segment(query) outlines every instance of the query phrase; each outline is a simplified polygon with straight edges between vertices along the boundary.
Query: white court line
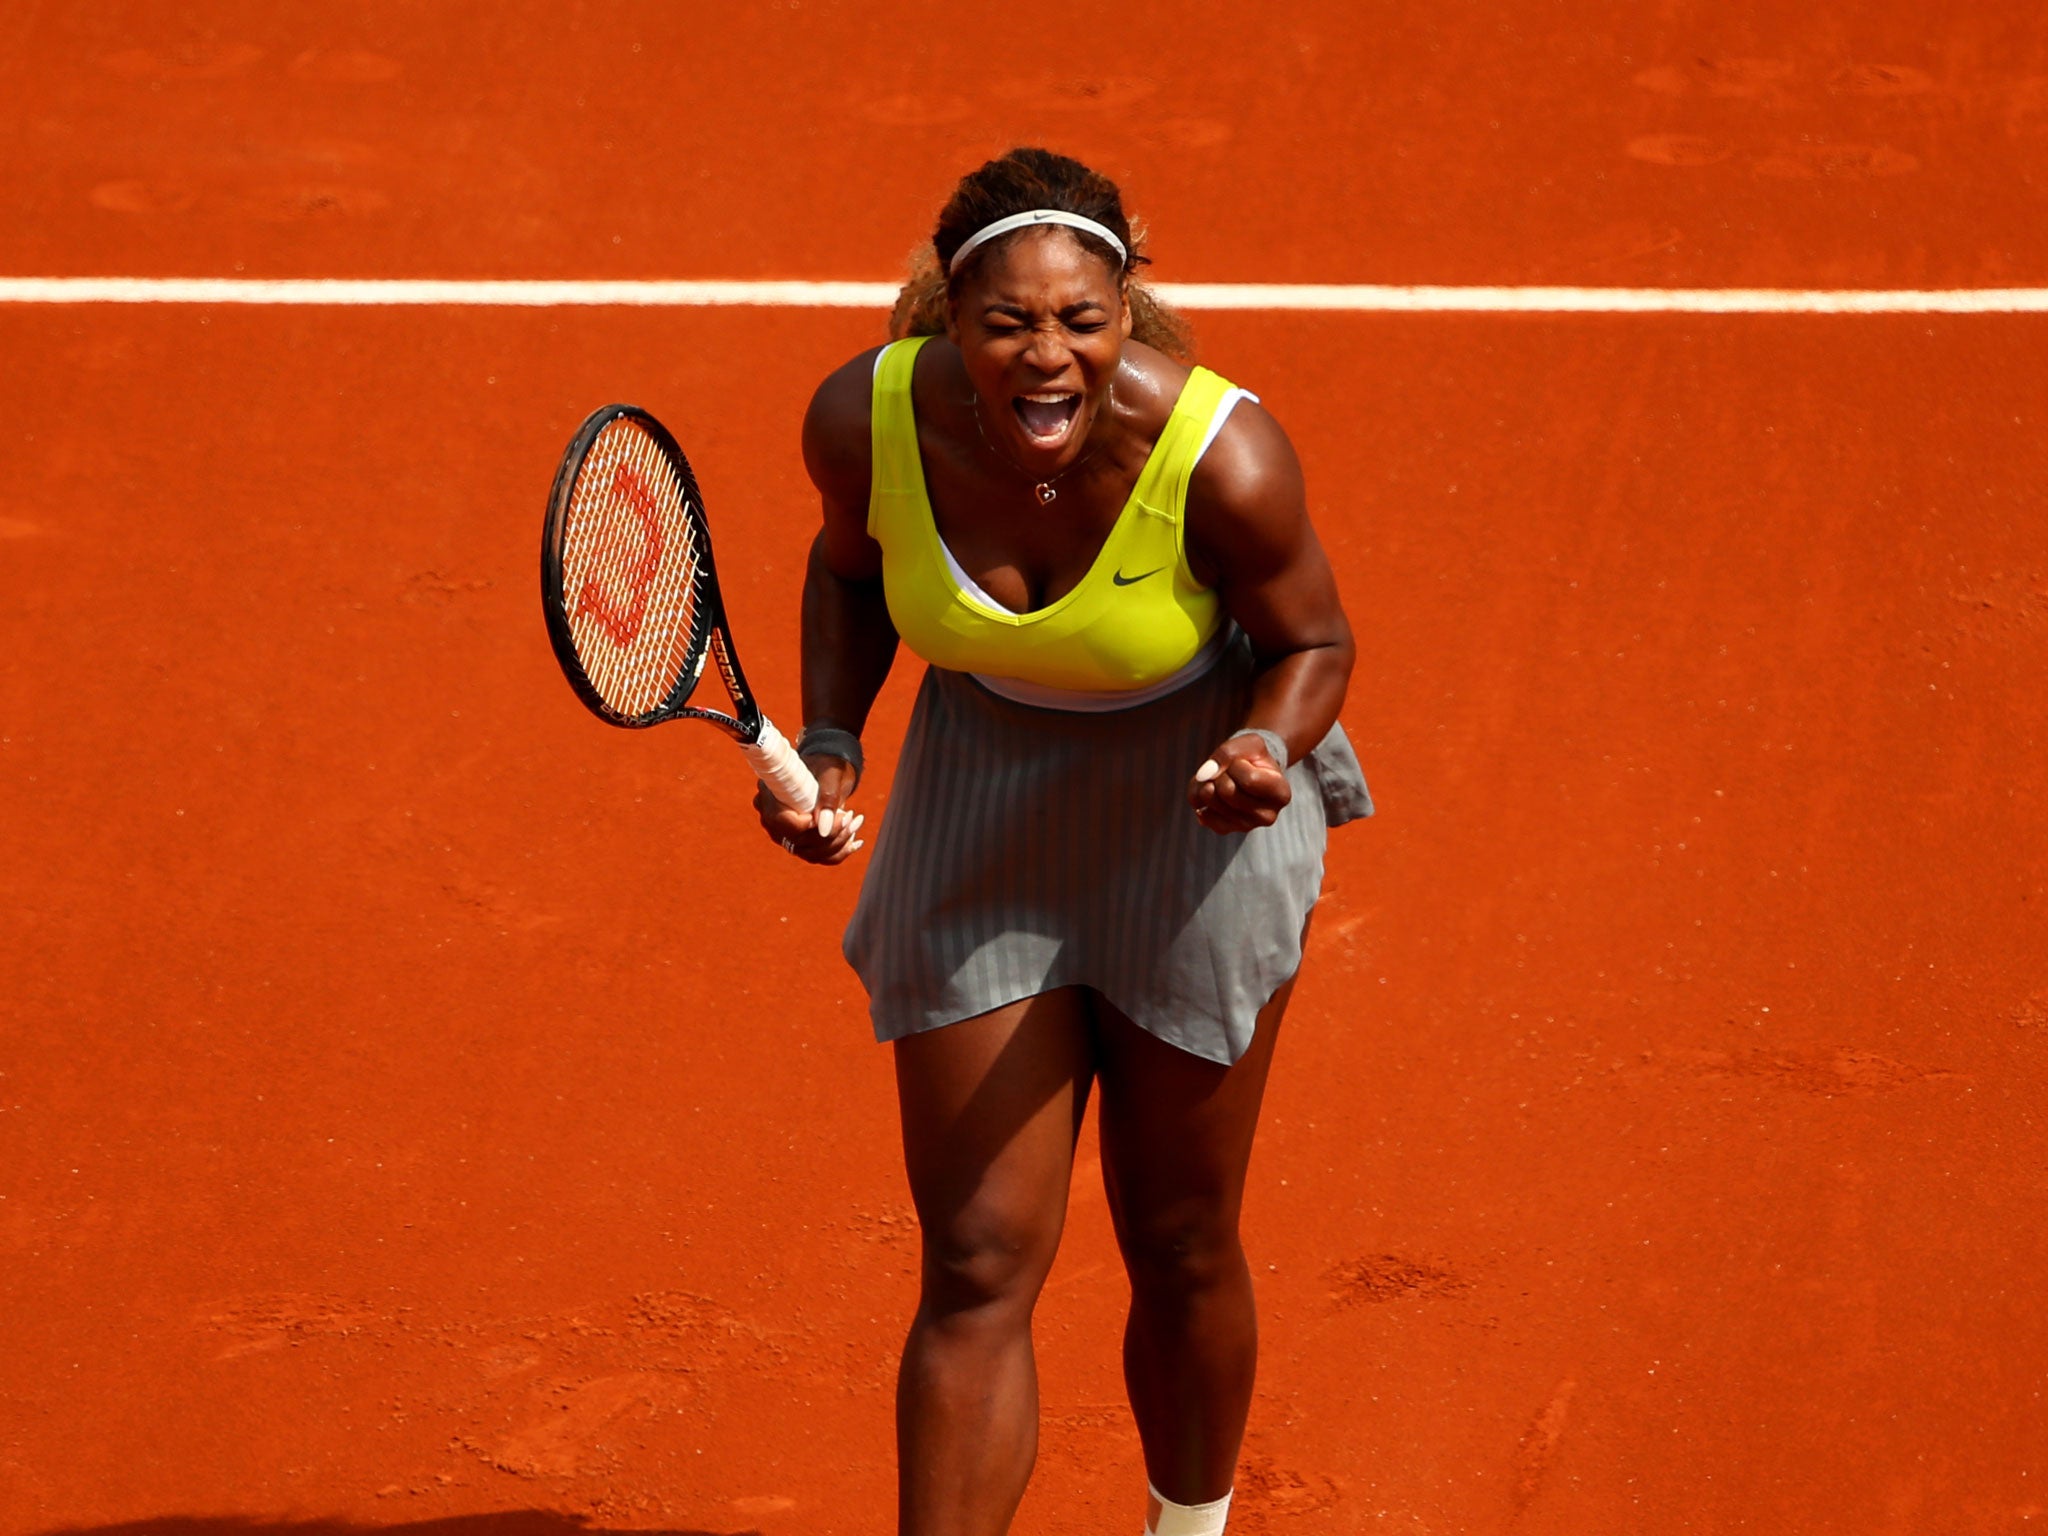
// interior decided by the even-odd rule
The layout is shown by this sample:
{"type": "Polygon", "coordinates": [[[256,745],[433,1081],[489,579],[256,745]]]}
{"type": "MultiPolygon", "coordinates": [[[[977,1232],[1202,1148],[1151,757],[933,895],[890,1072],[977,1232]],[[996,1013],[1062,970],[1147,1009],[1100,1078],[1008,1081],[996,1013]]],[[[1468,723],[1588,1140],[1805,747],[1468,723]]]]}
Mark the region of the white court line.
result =
{"type": "MultiPolygon", "coordinates": [[[[551,307],[571,306],[885,308],[895,300],[897,284],[889,282],[733,280],[523,280],[0,277],[0,303],[551,307]]],[[[1673,289],[1613,287],[1159,283],[1156,290],[1170,303],[1190,310],[1313,311],[1415,313],[1973,314],[2048,313],[2048,288],[1874,289],[1673,289]]]]}
{"type": "Polygon", "coordinates": [[[424,305],[503,307],[618,306],[679,307],[734,306],[874,308],[893,304],[898,285],[889,283],[733,280],[723,281],[153,278],[108,277],[100,278],[0,278],[0,303],[137,303],[382,306],[424,305]]]}

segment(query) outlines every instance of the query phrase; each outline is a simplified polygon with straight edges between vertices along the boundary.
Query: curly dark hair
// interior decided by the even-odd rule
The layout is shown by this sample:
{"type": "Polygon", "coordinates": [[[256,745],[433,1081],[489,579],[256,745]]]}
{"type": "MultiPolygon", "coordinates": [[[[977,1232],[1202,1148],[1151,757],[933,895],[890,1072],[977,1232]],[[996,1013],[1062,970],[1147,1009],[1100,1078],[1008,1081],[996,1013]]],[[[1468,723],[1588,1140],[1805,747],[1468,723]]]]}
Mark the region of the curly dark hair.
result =
{"type": "Polygon", "coordinates": [[[1186,322],[1133,276],[1150,261],[1139,248],[1142,230],[1134,231],[1115,183],[1080,162],[1041,148],[1020,146],[962,178],[940,215],[931,243],[914,252],[911,271],[891,311],[890,337],[944,333],[948,297],[987,255],[1024,231],[1013,231],[976,247],[958,273],[947,272],[952,257],[975,232],[1002,218],[1036,209],[1056,209],[1086,217],[1115,232],[1130,254],[1121,261],[1113,247],[1085,231],[1068,229],[1068,233],[1122,275],[1133,314],[1133,338],[1184,361],[1192,359],[1193,339],[1186,322]]]}

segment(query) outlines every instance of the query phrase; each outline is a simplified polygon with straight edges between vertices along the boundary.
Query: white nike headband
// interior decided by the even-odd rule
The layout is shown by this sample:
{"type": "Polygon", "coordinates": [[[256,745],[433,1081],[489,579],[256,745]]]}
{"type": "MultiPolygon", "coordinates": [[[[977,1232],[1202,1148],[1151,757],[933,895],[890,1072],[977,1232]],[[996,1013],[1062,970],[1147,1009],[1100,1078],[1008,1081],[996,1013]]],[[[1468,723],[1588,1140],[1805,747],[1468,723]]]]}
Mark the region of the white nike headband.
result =
{"type": "Polygon", "coordinates": [[[1128,265],[1129,253],[1123,241],[1106,226],[1087,217],[1056,209],[1036,209],[1009,216],[993,222],[969,237],[955,252],[948,265],[948,276],[956,273],[969,254],[982,244],[1018,229],[1033,225],[1056,224],[1086,232],[1104,241],[1116,250],[1121,262],[1128,265]]]}

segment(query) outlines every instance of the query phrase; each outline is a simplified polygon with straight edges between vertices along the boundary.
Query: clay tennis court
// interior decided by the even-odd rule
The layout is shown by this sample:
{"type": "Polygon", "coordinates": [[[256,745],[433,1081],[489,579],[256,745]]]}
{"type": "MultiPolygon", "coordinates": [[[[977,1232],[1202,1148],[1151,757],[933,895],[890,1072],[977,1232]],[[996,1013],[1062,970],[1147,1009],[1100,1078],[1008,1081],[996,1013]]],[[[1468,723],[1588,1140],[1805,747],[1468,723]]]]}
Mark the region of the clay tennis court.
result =
{"type": "MultiPolygon", "coordinates": [[[[883,336],[880,312],[840,308],[0,303],[0,570],[0,1530],[259,1535],[888,1532],[892,1384],[916,1263],[889,1065],[836,948],[858,875],[796,866],[761,838],[739,754],[701,727],[607,731],[567,691],[541,631],[534,549],[555,455],[593,405],[637,400],[674,425],[699,467],[747,672],[779,716],[796,712],[795,601],[815,510],[796,450],[802,404],[827,369],[883,336]]],[[[1248,1217],[1265,1349],[1232,1530],[1253,1533],[2019,1532],[2048,1517],[2048,838],[2047,316],[1319,313],[1237,309],[1194,314],[1203,361],[1262,394],[1298,444],[1362,649],[1345,715],[1382,813],[1339,834],[1261,1130],[1248,1217]]],[[[2048,283],[2048,31],[2035,4],[1785,6],[1495,0],[1474,7],[1155,4],[1027,15],[921,5],[26,4],[0,16],[0,277],[895,279],[958,174],[1016,142],[1047,142],[1119,177],[1166,281],[1895,291],[2048,283]]],[[[1063,1252],[1038,1315],[1046,1426],[1019,1532],[1135,1531],[1143,1480],[1114,1347],[1124,1296],[1088,1139],[1063,1252]]],[[[870,731],[874,813],[916,677],[904,661],[870,731]]]]}

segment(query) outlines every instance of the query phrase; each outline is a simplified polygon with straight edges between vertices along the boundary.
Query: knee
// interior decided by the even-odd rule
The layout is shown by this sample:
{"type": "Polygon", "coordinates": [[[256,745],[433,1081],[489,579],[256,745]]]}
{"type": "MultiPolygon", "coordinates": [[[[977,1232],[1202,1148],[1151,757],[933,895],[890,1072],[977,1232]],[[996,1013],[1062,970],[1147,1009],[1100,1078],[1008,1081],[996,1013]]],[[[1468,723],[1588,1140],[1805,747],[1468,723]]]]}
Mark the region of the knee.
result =
{"type": "Polygon", "coordinates": [[[1029,1317],[1057,1246],[1057,1227],[1048,1232],[1039,1223],[969,1219],[925,1230],[922,1247],[921,1311],[935,1321],[976,1317],[1013,1321],[1029,1317]]]}
{"type": "Polygon", "coordinates": [[[1249,1274],[1235,1221],[1208,1211],[1183,1211],[1144,1221],[1128,1223],[1118,1236],[1134,1294],[1147,1302],[1172,1304],[1244,1282],[1249,1274]]]}

